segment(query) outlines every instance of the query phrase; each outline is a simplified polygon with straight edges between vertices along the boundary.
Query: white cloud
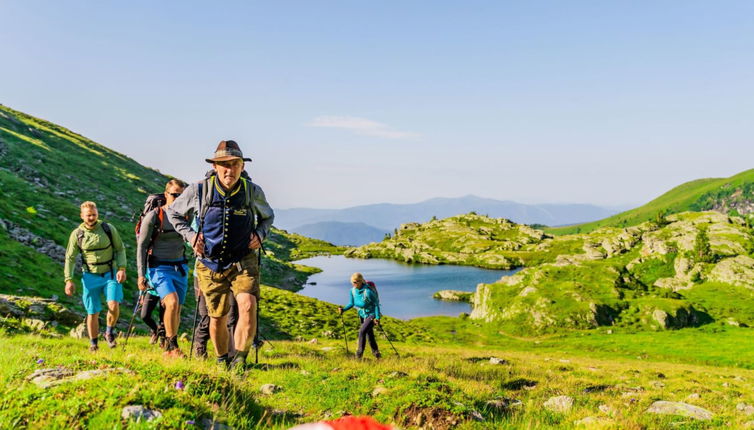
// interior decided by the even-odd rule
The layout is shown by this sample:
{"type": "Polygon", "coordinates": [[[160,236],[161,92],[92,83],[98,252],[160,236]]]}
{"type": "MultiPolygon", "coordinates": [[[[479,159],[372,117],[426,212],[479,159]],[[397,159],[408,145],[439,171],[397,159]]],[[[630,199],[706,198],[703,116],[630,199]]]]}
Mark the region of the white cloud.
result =
{"type": "Polygon", "coordinates": [[[313,127],[319,127],[338,128],[348,130],[360,135],[371,136],[392,139],[403,139],[419,137],[419,134],[394,130],[385,124],[363,118],[347,116],[320,116],[315,118],[305,125],[313,127]]]}

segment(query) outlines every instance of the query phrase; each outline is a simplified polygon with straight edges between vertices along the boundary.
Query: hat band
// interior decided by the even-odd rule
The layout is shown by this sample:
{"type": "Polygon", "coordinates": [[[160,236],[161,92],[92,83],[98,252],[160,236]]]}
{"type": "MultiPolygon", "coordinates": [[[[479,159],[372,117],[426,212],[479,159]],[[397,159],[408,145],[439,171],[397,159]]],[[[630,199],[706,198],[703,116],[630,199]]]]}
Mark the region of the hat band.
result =
{"type": "Polygon", "coordinates": [[[215,158],[230,156],[238,157],[239,158],[243,158],[242,152],[238,150],[228,149],[224,150],[220,150],[215,152],[215,158]]]}

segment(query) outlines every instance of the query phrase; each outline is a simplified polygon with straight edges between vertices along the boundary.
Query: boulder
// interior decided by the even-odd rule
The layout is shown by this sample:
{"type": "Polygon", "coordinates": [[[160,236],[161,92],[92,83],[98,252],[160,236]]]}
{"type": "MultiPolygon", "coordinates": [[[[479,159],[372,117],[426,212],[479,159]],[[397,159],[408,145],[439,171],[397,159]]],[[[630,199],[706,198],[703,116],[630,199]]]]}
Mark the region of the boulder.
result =
{"type": "Polygon", "coordinates": [[[753,406],[742,402],[737,404],[736,408],[738,411],[743,413],[748,416],[754,415],[754,406],[753,406]]]}
{"type": "Polygon", "coordinates": [[[495,399],[487,401],[485,404],[489,410],[499,413],[506,414],[523,407],[523,403],[519,400],[507,398],[501,399],[495,399]]]}
{"type": "Polygon", "coordinates": [[[474,294],[473,292],[469,292],[457,290],[443,290],[436,292],[432,297],[439,300],[450,301],[471,302],[474,294]]]}
{"type": "Polygon", "coordinates": [[[53,368],[39,369],[35,371],[30,375],[25,378],[41,388],[48,388],[58,384],[60,381],[73,375],[73,371],[69,369],[60,367],[61,368],[53,368]]]}
{"type": "Polygon", "coordinates": [[[150,422],[161,417],[162,413],[156,410],[152,410],[148,409],[143,406],[139,405],[131,405],[123,408],[121,416],[124,420],[134,420],[137,422],[145,421],[143,422],[150,422]]]}
{"type": "Polygon", "coordinates": [[[85,322],[83,322],[71,330],[70,329],[69,335],[77,339],[82,339],[87,337],[87,330],[85,322]]]}
{"type": "Polygon", "coordinates": [[[574,401],[572,397],[568,396],[555,396],[547,400],[543,405],[547,409],[553,412],[560,413],[567,413],[572,409],[574,401]]]}
{"type": "Polygon", "coordinates": [[[265,384],[260,387],[260,391],[262,394],[269,395],[273,394],[281,390],[282,389],[281,387],[274,384],[265,384]]]}
{"type": "Polygon", "coordinates": [[[708,276],[708,280],[712,281],[730,284],[750,289],[754,289],[754,258],[744,255],[740,255],[735,257],[725,259],[716,264],[708,276]]]}
{"type": "Polygon", "coordinates": [[[373,390],[371,394],[372,397],[376,397],[380,396],[389,392],[389,390],[383,386],[379,385],[373,389],[373,390]]]}
{"type": "Polygon", "coordinates": [[[699,420],[709,420],[713,418],[714,414],[706,409],[682,402],[656,401],[647,409],[646,413],[650,413],[666,415],[674,415],[687,417],[699,420]]]}

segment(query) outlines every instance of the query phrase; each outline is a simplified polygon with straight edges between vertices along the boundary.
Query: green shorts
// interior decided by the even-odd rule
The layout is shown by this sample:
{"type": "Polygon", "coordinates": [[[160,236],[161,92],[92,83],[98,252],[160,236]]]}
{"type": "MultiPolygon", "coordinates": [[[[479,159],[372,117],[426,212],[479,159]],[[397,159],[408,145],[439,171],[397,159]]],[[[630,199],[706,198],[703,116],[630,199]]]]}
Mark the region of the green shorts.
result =
{"type": "Polygon", "coordinates": [[[209,317],[217,318],[227,315],[230,309],[228,294],[232,293],[236,296],[242,293],[248,293],[254,295],[258,301],[260,297],[259,267],[256,253],[252,252],[236,264],[222,272],[213,272],[200,261],[196,261],[195,274],[199,288],[205,297],[209,317]]]}

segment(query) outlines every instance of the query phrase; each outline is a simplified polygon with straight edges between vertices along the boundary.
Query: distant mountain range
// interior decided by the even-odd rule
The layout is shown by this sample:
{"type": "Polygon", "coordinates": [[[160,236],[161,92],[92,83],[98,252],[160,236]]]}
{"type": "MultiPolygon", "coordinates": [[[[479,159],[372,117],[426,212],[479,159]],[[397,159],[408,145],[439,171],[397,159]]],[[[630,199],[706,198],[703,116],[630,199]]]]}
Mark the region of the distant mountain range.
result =
{"type": "Polygon", "coordinates": [[[275,210],[275,225],[279,228],[342,245],[358,245],[381,240],[385,233],[390,232],[402,224],[410,222],[427,222],[433,217],[442,218],[472,212],[497,218],[506,218],[521,224],[539,224],[553,226],[581,223],[606,218],[618,212],[617,210],[586,204],[523,204],[511,201],[503,201],[470,195],[457,198],[436,198],[413,204],[396,204],[384,203],[358,206],[342,209],[319,209],[299,208],[275,210]]]}
{"type": "Polygon", "coordinates": [[[359,222],[354,223],[333,221],[325,221],[297,227],[289,231],[308,237],[320,239],[336,245],[342,246],[357,245],[381,241],[390,230],[381,229],[359,222]]]}

